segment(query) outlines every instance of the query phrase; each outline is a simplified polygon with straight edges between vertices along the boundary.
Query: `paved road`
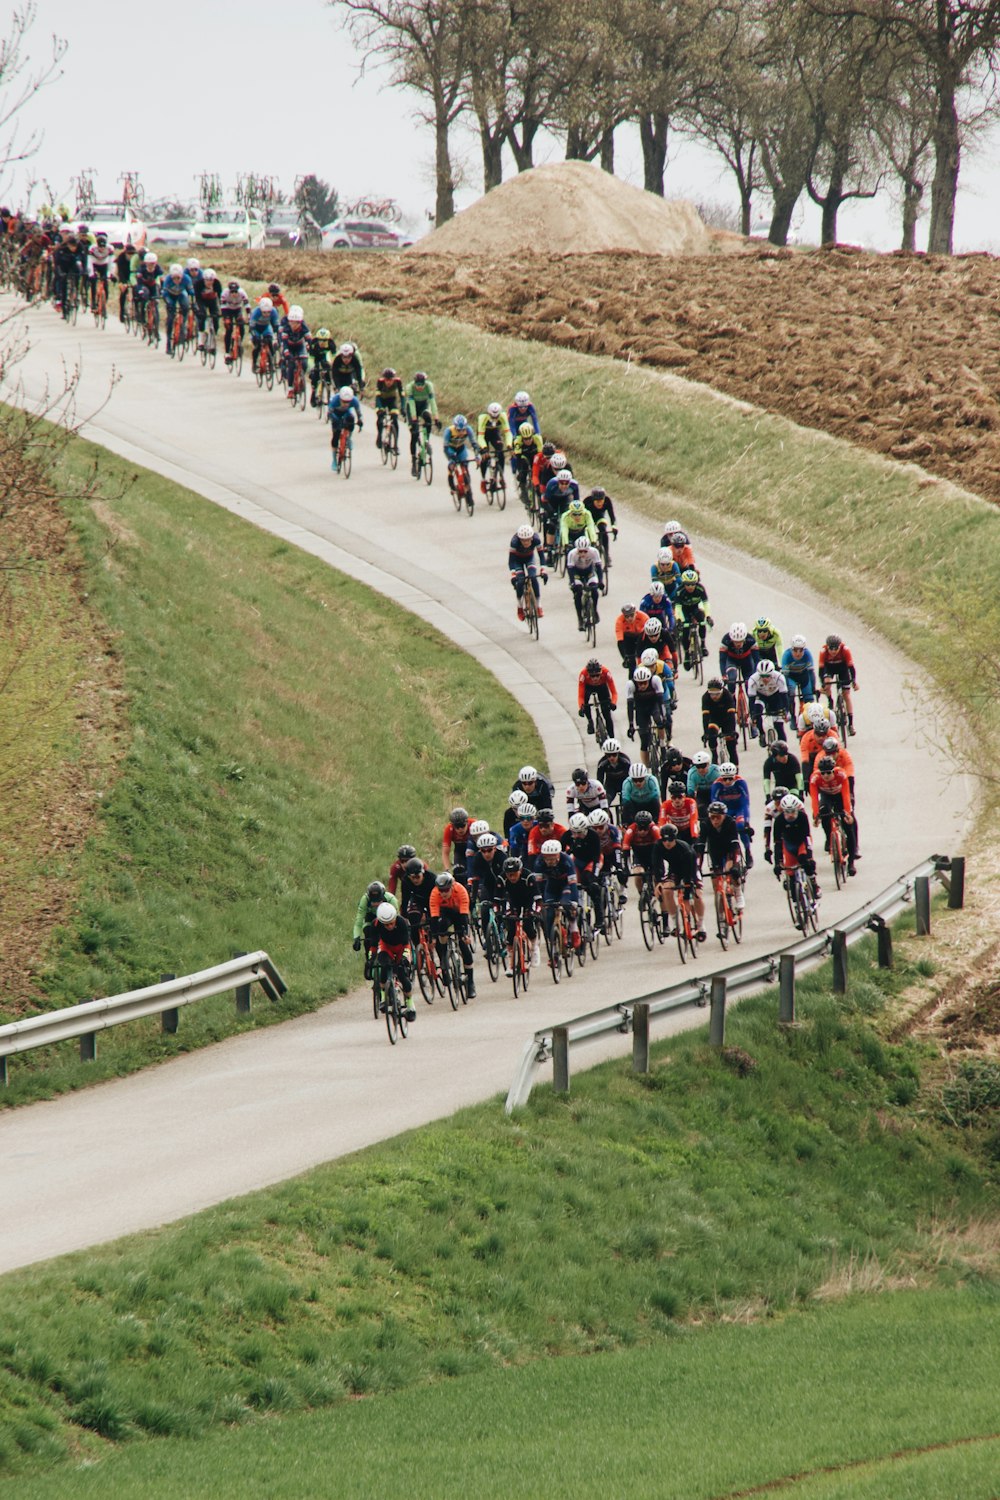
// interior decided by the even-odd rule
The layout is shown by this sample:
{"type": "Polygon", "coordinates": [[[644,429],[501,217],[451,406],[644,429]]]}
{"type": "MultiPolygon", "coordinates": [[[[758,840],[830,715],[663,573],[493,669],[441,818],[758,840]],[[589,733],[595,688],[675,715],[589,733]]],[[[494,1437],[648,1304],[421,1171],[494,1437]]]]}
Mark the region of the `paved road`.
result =
{"type": "MultiPolygon", "coordinates": [[[[675,949],[645,953],[632,910],[623,943],[557,989],[538,974],[526,1001],[482,977],[479,998],[462,1013],[422,1006],[408,1043],[391,1049],[362,989],[313,1015],[186,1056],[139,1075],[0,1116],[4,1209],[0,1271],[175,1219],[481,1100],[508,1086],[527,1036],[536,1028],[675,981],[679,967],[675,949]]],[[[575,710],[575,677],[584,659],[564,582],[550,582],[539,643],[517,625],[505,566],[506,542],[520,518],[516,504],[500,516],[481,506],[472,519],[456,515],[440,478],[430,489],[379,465],[368,426],[349,482],[332,475],[323,427],[252,383],[150,351],[117,328],[66,330],[46,307],[28,313],[31,349],[19,372],[28,398],[62,379],[63,360],[81,369],[78,409],[88,438],[166,475],[372,586],[438,626],[498,677],[535,715],[557,784],[583,759],[594,765],[594,742],[584,744],[575,710]],[[104,406],[112,364],[122,378],[104,406]]],[[[828,879],[824,917],[847,913],[933,849],[955,849],[967,811],[968,788],[959,783],[942,798],[947,771],[927,750],[914,751],[903,681],[915,671],[879,639],[808,594],[802,585],[696,535],[693,539],[719,623],[764,614],[818,642],[835,623],[848,634],[860,667],[859,736],[852,743],[860,780],[864,860],[849,892],[837,895],[828,879]],[[877,713],[881,728],[877,744],[870,727],[877,713]]],[[[613,618],[622,599],[641,593],[658,537],[658,527],[625,509],[599,649],[613,662],[613,618]]],[[[792,938],[781,892],[762,866],[749,885],[747,954],[767,952],[792,938]]],[[[683,687],[676,739],[689,748],[698,743],[697,693],[683,687]]],[[[590,1043],[588,1060],[621,1052],[620,1037],[590,1043]]],[[[751,750],[752,790],[758,802],[760,751],[751,750]]],[[[717,943],[709,943],[702,966],[720,961],[717,943]]],[[[511,744],[512,777],[525,756],[511,744]]],[[[675,1019],[676,1028],[698,1023],[696,1015],[675,1019]]]]}

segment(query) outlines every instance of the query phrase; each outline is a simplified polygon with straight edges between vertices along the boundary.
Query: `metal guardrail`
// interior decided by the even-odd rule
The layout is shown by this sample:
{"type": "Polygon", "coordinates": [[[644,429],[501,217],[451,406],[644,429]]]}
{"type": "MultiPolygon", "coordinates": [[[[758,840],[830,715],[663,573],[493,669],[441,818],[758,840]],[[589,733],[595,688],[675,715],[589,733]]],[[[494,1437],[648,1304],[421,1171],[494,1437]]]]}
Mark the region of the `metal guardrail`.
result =
{"type": "Polygon", "coordinates": [[[239,956],[213,967],[179,978],[171,976],[160,983],[121,994],[47,1012],[0,1026],[0,1084],[7,1081],[7,1057],[71,1038],[80,1038],[80,1057],[91,1061],[96,1055],[96,1038],[98,1031],[160,1013],[165,1033],[176,1032],[179,1007],[235,989],[237,1012],[250,1012],[250,986],[256,981],[271,1002],[277,1002],[288,988],[266,951],[261,950],[239,956]]]}
{"type": "Polygon", "coordinates": [[[506,1115],[527,1103],[540,1065],[560,1050],[556,1065],[562,1068],[568,1089],[568,1061],[565,1048],[594,1036],[616,1031],[626,1035],[636,1029],[636,1007],[642,1007],[643,1026],[653,1017],[691,1007],[705,1007],[713,999],[713,1024],[716,998],[721,994],[724,1013],[725,995],[754,990],[790,975],[793,986],[795,972],[815,968],[833,953],[835,961],[844,948],[871,930],[880,933],[880,949],[889,936],[886,924],[909,904],[917,893],[917,932],[930,933],[929,880],[935,877],[950,890],[950,905],[961,906],[964,898],[964,859],[934,855],[904,874],[878,896],[835,925],[764,957],[749,959],[666,988],[656,990],[536,1031],[525,1046],[505,1103],[506,1115]]]}

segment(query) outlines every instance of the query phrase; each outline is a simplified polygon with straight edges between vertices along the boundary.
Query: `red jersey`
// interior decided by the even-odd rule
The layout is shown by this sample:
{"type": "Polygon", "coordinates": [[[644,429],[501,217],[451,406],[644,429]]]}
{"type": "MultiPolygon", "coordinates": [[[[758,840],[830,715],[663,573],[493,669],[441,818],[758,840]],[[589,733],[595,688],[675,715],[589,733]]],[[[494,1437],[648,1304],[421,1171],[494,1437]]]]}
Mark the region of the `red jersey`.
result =
{"type": "Polygon", "coordinates": [[[636,823],[631,823],[625,833],[622,846],[629,849],[641,849],[661,842],[661,835],[659,827],[654,823],[647,829],[640,829],[636,823]]]}
{"type": "Polygon", "coordinates": [[[824,668],[828,667],[837,668],[845,665],[853,674],[854,665],[851,651],[843,643],[835,650],[831,650],[824,644],[819,653],[818,666],[820,676],[822,677],[824,668]]]}
{"type": "Polygon", "coordinates": [[[676,800],[672,798],[662,801],[658,821],[661,826],[667,822],[673,824],[681,835],[691,841],[698,837],[700,827],[696,799],[686,796],[676,800]]]}
{"type": "Polygon", "coordinates": [[[844,813],[850,815],[852,812],[849,778],[846,773],[835,766],[834,770],[827,775],[815,770],[810,778],[810,792],[813,817],[819,817],[819,797],[821,792],[830,797],[840,797],[844,813]]]}
{"type": "Polygon", "coordinates": [[[444,860],[446,864],[454,862],[451,858],[451,852],[454,845],[459,844],[464,858],[464,851],[469,835],[469,829],[477,819],[470,815],[469,823],[459,830],[450,820],[446,823],[442,836],[442,846],[444,853],[444,860]]]}
{"type": "Polygon", "coordinates": [[[543,827],[537,824],[533,826],[528,835],[527,848],[529,857],[540,856],[542,844],[548,840],[554,840],[561,841],[567,832],[567,828],[556,821],[543,827]]]}
{"type": "Polygon", "coordinates": [[[613,678],[607,668],[602,667],[600,676],[596,679],[592,678],[585,669],[580,672],[578,680],[578,708],[583,708],[585,701],[585,688],[590,687],[593,691],[605,687],[609,690],[611,706],[617,708],[617,691],[613,678]]]}

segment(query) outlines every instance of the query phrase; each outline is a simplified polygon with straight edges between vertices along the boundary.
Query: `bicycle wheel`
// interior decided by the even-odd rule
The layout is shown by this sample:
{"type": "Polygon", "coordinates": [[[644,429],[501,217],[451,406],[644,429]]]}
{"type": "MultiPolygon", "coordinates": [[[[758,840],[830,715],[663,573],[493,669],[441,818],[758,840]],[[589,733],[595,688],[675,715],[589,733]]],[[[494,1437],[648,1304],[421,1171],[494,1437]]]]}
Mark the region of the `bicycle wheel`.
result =
{"type": "Polygon", "coordinates": [[[381,1016],[381,992],[373,953],[371,960],[372,966],[372,994],[374,1018],[377,1022],[381,1016]]]}
{"type": "Polygon", "coordinates": [[[647,950],[652,951],[656,939],[655,922],[652,907],[653,896],[647,886],[640,894],[638,906],[642,937],[647,950]]]}
{"type": "Polygon", "coordinates": [[[342,458],[340,469],[342,474],[345,479],[349,478],[352,470],[352,456],[353,450],[351,441],[349,439],[342,458]]]}
{"type": "Polygon", "coordinates": [[[529,630],[529,636],[538,639],[539,625],[537,611],[537,603],[530,582],[525,591],[525,615],[529,630]]]}
{"type": "Polygon", "coordinates": [[[264,382],[268,391],[272,391],[274,386],[275,378],[275,371],[273,359],[269,356],[266,362],[264,374],[264,382]]]}
{"type": "Polygon", "coordinates": [[[383,427],[382,431],[377,433],[377,441],[380,453],[381,462],[384,467],[388,464],[389,455],[387,438],[383,427]]]}
{"type": "Polygon", "coordinates": [[[585,633],[588,644],[591,648],[596,648],[596,631],[597,627],[594,615],[593,601],[590,598],[588,589],[587,602],[584,607],[584,615],[586,628],[585,633]]]}
{"type": "Polygon", "coordinates": [[[554,925],[552,929],[546,937],[546,952],[548,966],[554,983],[559,985],[561,978],[561,967],[559,947],[554,925]]]}
{"type": "Polygon", "coordinates": [[[805,877],[797,870],[792,885],[790,897],[793,913],[793,923],[798,930],[805,933],[808,925],[808,901],[803,886],[805,877]]]}
{"type": "Polygon", "coordinates": [[[618,904],[617,894],[610,894],[609,898],[611,906],[611,924],[617,939],[621,940],[623,933],[623,914],[621,909],[618,904]]]}
{"type": "Polygon", "coordinates": [[[210,320],[206,329],[205,355],[204,360],[208,367],[214,370],[217,359],[218,340],[214,324],[210,320]]]}
{"type": "Polygon", "coordinates": [[[606,533],[606,528],[602,526],[599,530],[599,537],[603,566],[601,589],[602,596],[606,597],[609,591],[610,583],[609,575],[611,566],[610,548],[606,533]]]}
{"type": "Polygon", "coordinates": [[[396,1044],[399,1025],[399,1013],[395,978],[390,974],[386,986],[384,996],[384,1013],[389,1040],[392,1045],[396,1044]]]}
{"type": "Polygon", "coordinates": [[[259,389],[263,387],[265,375],[263,351],[260,350],[255,364],[253,368],[257,384],[259,389]]]}
{"type": "Polygon", "coordinates": [[[567,977],[571,977],[576,957],[576,951],[572,943],[569,928],[563,927],[561,931],[560,940],[561,952],[563,967],[567,977]]]}
{"type": "Polygon", "coordinates": [[[298,364],[293,384],[294,396],[293,405],[305,412],[308,404],[309,395],[308,384],[304,370],[298,364]]]}
{"type": "Polygon", "coordinates": [[[396,1022],[399,1034],[403,1039],[407,1039],[409,1023],[405,1012],[409,1006],[409,999],[397,990],[396,997],[396,1022]]]}
{"type": "Polygon", "coordinates": [[[682,900],[678,899],[677,903],[676,926],[675,936],[679,954],[682,964],[687,964],[688,946],[686,934],[686,923],[682,900]]]}
{"type": "Polygon", "coordinates": [[[102,329],[106,326],[107,316],[107,292],[103,280],[98,277],[98,284],[96,289],[94,314],[96,326],[102,329]]]}
{"type": "Polygon", "coordinates": [[[179,362],[183,361],[187,348],[187,340],[186,329],[183,323],[175,323],[173,346],[174,354],[179,362]]]}
{"type": "Polygon", "coordinates": [[[76,325],[78,317],[79,305],[79,295],[78,288],[74,287],[69,297],[68,314],[68,320],[71,325],[76,325]]]}
{"type": "Polygon", "coordinates": [[[488,969],[492,983],[498,981],[501,966],[502,946],[500,937],[495,920],[491,917],[488,924],[486,933],[485,952],[488,969]]]}
{"type": "Polygon", "coordinates": [[[695,630],[694,637],[694,653],[692,657],[694,674],[700,685],[704,685],[704,665],[705,655],[699,634],[695,630]]]}
{"type": "Polygon", "coordinates": [[[724,952],[728,947],[730,928],[728,906],[725,895],[721,889],[717,889],[715,893],[715,909],[717,928],[717,935],[724,952]]]}
{"type": "Polygon", "coordinates": [[[461,513],[463,506],[463,498],[460,488],[457,469],[453,469],[450,475],[450,491],[454,506],[457,512],[461,513]]]}
{"type": "Polygon", "coordinates": [[[430,448],[428,444],[423,455],[421,465],[424,480],[427,486],[431,485],[433,477],[433,456],[430,448]]]}
{"type": "Polygon", "coordinates": [[[237,376],[241,376],[243,365],[243,343],[241,339],[231,347],[232,363],[230,367],[237,376]]]}
{"type": "Polygon", "coordinates": [[[389,445],[389,463],[392,470],[397,468],[399,456],[399,433],[398,422],[394,416],[390,424],[389,445]]]}
{"type": "Polygon", "coordinates": [[[567,547],[560,544],[557,548],[556,569],[558,576],[565,577],[567,563],[568,551],[567,547]]]}
{"type": "Polygon", "coordinates": [[[600,954],[600,943],[602,928],[598,927],[591,897],[588,899],[586,914],[586,943],[592,960],[596,962],[600,954]]]}
{"type": "Polygon", "coordinates": [[[519,924],[515,931],[511,955],[511,979],[514,996],[517,997],[523,984],[526,989],[525,968],[525,956],[523,944],[523,931],[519,924]]]}
{"type": "Polygon", "coordinates": [[[848,736],[848,717],[842,689],[838,689],[836,704],[836,721],[840,739],[842,744],[846,744],[846,740],[848,736]]]}
{"type": "Polygon", "coordinates": [[[501,512],[505,510],[507,496],[506,491],[506,480],[504,470],[499,470],[494,477],[494,493],[498,510],[501,512]]]}
{"type": "Polygon", "coordinates": [[[420,943],[417,950],[416,970],[418,982],[424,1002],[429,1005],[433,1004],[435,996],[435,983],[427,948],[424,943],[420,943]]]}
{"type": "Polygon", "coordinates": [[[830,850],[834,872],[836,888],[841,889],[847,882],[847,862],[844,835],[840,824],[840,820],[835,818],[831,823],[830,836],[830,850]]]}

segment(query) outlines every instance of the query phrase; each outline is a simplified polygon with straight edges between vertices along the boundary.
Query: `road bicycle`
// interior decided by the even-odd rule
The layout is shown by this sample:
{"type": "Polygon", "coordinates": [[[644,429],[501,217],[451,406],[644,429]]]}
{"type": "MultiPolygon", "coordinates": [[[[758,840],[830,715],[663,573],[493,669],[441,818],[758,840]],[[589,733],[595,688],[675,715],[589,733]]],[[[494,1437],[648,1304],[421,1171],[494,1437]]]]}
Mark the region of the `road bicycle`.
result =
{"type": "Polygon", "coordinates": [[[199,351],[203,367],[215,368],[217,356],[217,334],[214,322],[210,316],[206,321],[204,332],[203,341],[199,351]]]}
{"type": "Polygon", "coordinates": [[[597,962],[600,952],[600,941],[603,927],[597,922],[594,902],[589,890],[581,893],[581,901],[578,911],[578,928],[582,942],[576,952],[577,963],[583,968],[588,953],[593,961],[597,962]]]}
{"type": "Polygon", "coordinates": [[[743,749],[747,751],[751,729],[751,719],[748,700],[743,677],[735,667],[728,667],[727,672],[727,679],[735,700],[737,726],[741,734],[743,749]]]}
{"type": "Polygon", "coordinates": [[[438,962],[436,948],[429,931],[426,921],[419,923],[417,934],[415,968],[419,987],[424,1000],[428,1005],[433,1004],[435,996],[443,996],[445,989],[438,962]]]}
{"type": "Polygon", "coordinates": [[[383,465],[389,465],[394,471],[397,467],[399,455],[399,421],[397,412],[393,411],[388,414],[388,421],[384,420],[378,430],[377,438],[383,465]]]}
{"type": "Polygon", "coordinates": [[[609,714],[600,700],[595,700],[593,711],[594,734],[598,746],[603,745],[606,740],[612,737],[612,729],[609,714]]]}
{"type": "Polygon", "coordinates": [[[422,477],[428,486],[432,483],[433,475],[433,456],[430,441],[430,429],[424,421],[418,419],[418,431],[416,452],[413,461],[413,477],[419,480],[422,477]]]}
{"type": "Polygon", "coordinates": [[[692,898],[685,888],[676,890],[676,906],[677,910],[675,936],[681,962],[686,964],[688,957],[696,958],[698,954],[697,926],[694,914],[692,898]]]}
{"type": "Polygon", "coordinates": [[[785,728],[786,717],[784,713],[777,715],[765,715],[767,726],[764,738],[764,742],[769,750],[778,742],[788,743],[785,728]]]}
{"type": "Polygon", "coordinates": [[[273,389],[275,378],[274,353],[271,339],[262,338],[256,350],[256,357],[253,362],[258,388],[265,386],[269,392],[273,389]]]}
{"type": "Polygon", "coordinates": [[[589,646],[596,647],[596,632],[597,626],[594,601],[590,588],[584,585],[582,589],[579,618],[585,634],[585,638],[589,646]]]}
{"type": "Polygon", "coordinates": [[[243,356],[244,324],[242,320],[234,318],[226,321],[226,342],[228,346],[226,354],[226,366],[228,370],[238,376],[242,374],[243,356]]]}
{"type": "Polygon", "coordinates": [[[786,863],[783,867],[783,884],[793,925],[796,929],[804,933],[811,927],[814,932],[818,930],[818,904],[812,881],[800,865],[789,866],[786,863]]]}
{"type": "Polygon", "coordinates": [[[831,717],[835,723],[841,743],[845,745],[849,732],[849,722],[846,702],[843,695],[844,691],[842,682],[838,679],[833,678],[824,680],[822,685],[823,691],[829,704],[831,717]]]}
{"type": "Polygon", "coordinates": [[[329,403],[333,393],[333,387],[332,378],[328,367],[324,364],[316,373],[316,377],[311,399],[315,406],[317,418],[321,421],[326,421],[329,403]]]}
{"type": "Polygon", "coordinates": [[[566,918],[565,910],[561,904],[553,903],[554,909],[545,934],[547,962],[554,983],[559,984],[563,970],[567,977],[571,977],[575,959],[575,952],[570,936],[566,918]]]}
{"type": "Polygon", "coordinates": [[[519,459],[516,466],[516,479],[519,498],[521,502],[531,515],[534,522],[536,512],[536,505],[535,494],[531,482],[531,467],[523,460],[519,459]]]}
{"type": "Polygon", "coordinates": [[[406,1039],[408,1035],[408,1023],[406,1013],[409,1002],[401,991],[399,981],[394,972],[390,971],[386,981],[383,996],[383,1011],[390,1043],[395,1045],[399,1037],[406,1039]]]}
{"type": "Polygon", "coordinates": [[[657,942],[662,944],[666,938],[667,918],[661,908],[655,880],[650,872],[645,872],[639,898],[638,907],[640,924],[643,940],[647,950],[651,951],[657,942]]]}
{"type": "Polygon", "coordinates": [[[532,944],[524,930],[522,918],[518,916],[516,920],[511,943],[511,977],[514,997],[522,990],[526,992],[529,986],[532,960],[532,944]]]}
{"type": "Polygon", "coordinates": [[[470,518],[474,510],[474,502],[468,460],[449,461],[449,486],[456,511],[461,513],[464,504],[470,518]]]}
{"type": "Polygon", "coordinates": [[[447,937],[445,972],[442,977],[449,996],[449,1000],[453,1010],[457,1011],[460,1003],[465,1006],[468,1002],[468,997],[465,971],[457,936],[454,930],[449,930],[447,937]]]}
{"type": "Polygon", "coordinates": [[[611,557],[609,526],[601,524],[597,526],[599,547],[603,566],[603,573],[601,585],[602,596],[608,596],[610,581],[611,557]]]}
{"type": "Polygon", "coordinates": [[[538,601],[531,577],[526,577],[523,598],[523,605],[525,620],[531,637],[538,640],[539,630],[539,624],[538,601]]]}
{"type": "Polygon", "coordinates": [[[492,982],[497,982],[504,957],[505,943],[500,927],[494,902],[480,902],[479,940],[485,956],[490,977],[492,982]]]}
{"type": "Polygon", "coordinates": [[[158,300],[151,294],[146,300],[143,322],[143,335],[149,344],[158,346],[160,340],[158,300]]]}
{"type": "Polygon", "coordinates": [[[292,356],[292,373],[289,388],[293,408],[297,407],[305,411],[308,401],[308,384],[306,366],[306,356],[292,356]]]}
{"type": "Polygon", "coordinates": [[[173,314],[171,344],[170,353],[178,362],[182,361],[186,352],[189,340],[188,329],[188,317],[179,306],[173,314]]]}
{"type": "Polygon", "coordinates": [[[833,865],[836,889],[842,889],[848,882],[848,844],[846,832],[841,813],[831,815],[829,823],[829,851],[833,865]]]}
{"type": "Polygon", "coordinates": [[[102,329],[106,327],[108,294],[107,283],[103,277],[97,276],[93,297],[93,314],[95,322],[95,326],[102,329]]]}
{"type": "Polygon", "coordinates": [[[733,904],[737,883],[732,873],[712,871],[712,875],[717,931],[721,947],[726,951],[731,936],[737,945],[742,941],[742,910],[736,910],[733,904]]]}
{"type": "Polygon", "coordinates": [[[488,454],[484,476],[487,500],[491,507],[495,503],[498,510],[503,511],[506,505],[506,482],[504,461],[502,455],[498,455],[495,450],[491,449],[488,454]]]}
{"type": "Polygon", "coordinates": [[[603,879],[603,903],[604,917],[602,927],[603,934],[607,947],[611,944],[612,934],[620,941],[623,935],[623,909],[620,903],[621,889],[616,881],[613,887],[610,879],[603,879]]]}
{"type": "Polygon", "coordinates": [[[333,451],[331,467],[335,473],[339,473],[346,479],[350,477],[352,466],[353,440],[346,426],[342,426],[333,451]]]}
{"type": "Polygon", "coordinates": [[[79,305],[79,278],[74,275],[67,275],[63,296],[62,315],[65,321],[74,326],[77,321],[79,305]]]}
{"type": "Polygon", "coordinates": [[[686,669],[692,672],[699,684],[704,684],[704,662],[705,652],[701,637],[699,623],[695,620],[685,620],[681,625],[679,634],[680,638],[681,656],[686,669]]]}

